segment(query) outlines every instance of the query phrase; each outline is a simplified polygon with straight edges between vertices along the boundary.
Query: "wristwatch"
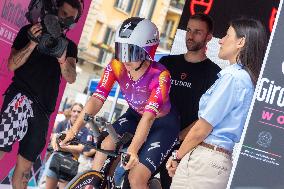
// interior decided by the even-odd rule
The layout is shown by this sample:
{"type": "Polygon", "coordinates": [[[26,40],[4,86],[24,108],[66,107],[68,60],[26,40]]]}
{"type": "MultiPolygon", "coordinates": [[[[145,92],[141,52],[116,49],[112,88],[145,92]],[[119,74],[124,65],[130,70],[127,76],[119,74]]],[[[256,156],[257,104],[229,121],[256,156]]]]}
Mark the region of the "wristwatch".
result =
{"type": "Polygon", "coordinates": [[[172,152],[172,160],[178,162],[176,163],[180,163],[181,160],[178,155],[178,150],[176,150],[172,152]]]}

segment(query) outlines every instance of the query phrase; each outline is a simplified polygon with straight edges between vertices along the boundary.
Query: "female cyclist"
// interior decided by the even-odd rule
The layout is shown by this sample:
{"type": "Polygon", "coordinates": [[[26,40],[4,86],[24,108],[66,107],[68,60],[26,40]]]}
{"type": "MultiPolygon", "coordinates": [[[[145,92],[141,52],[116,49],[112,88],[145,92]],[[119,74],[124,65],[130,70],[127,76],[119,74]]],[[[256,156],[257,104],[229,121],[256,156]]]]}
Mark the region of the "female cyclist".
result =
{"type": "MultiPolygon", "coordinates": [[[[170,75],[164,66],[159,63],[154,61],[154,55],[159,43],[159,33],[157,28],[152,22],[147,19],[133,17],[124,21],[117,30],[115,38],[115,58],[107,66],[96,90],[88,101],[85,107],[76,122],[67,134],[66,139],[60,144],[62,145],[71,140],[84,124],[83,118],[85,113],[94,115],[98,113],[107,97],[114,83],[117,81],[121,88],[124,98],[129,103],[129,108],[113,125],[117,133],[122,136],[126,131],[134,134],[132,141],[128,148],[127,152],[130,156],[130,161],[123,167],[130,170],[128,178],[132,188],[148,188],[147,183],[151,175],[159,166],[164,160],[170,150],[175,144],[177,140],[179,129],[179,123],[177,114],[171,106],[169,99],[170,82],[170,75]]],[[[97,152],[94,159],[93,169],[99,171],[102,167],[107,155],[97,152]]],[[[113,150],[116,146],[109,135],[102,143],[102,149],[113,150]]]]}

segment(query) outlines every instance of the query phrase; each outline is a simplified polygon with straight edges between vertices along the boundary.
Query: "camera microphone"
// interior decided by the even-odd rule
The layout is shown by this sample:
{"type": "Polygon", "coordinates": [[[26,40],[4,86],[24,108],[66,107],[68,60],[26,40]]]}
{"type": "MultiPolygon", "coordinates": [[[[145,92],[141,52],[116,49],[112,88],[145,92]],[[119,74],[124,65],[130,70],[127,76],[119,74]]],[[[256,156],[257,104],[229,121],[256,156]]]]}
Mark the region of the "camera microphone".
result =
{"type": "Polygon", "coordinates": [[[44,17],[44,24],[48,33],[52,35],[52,37],[57,38],[61,36],[62,35],[61,28],[60,24],[58,20],[58,17],[54,15],[49,14],[44,17]]]}
{"type": "Polygon", "coordinates": [[[68,45],[68,41],[65,37],[62,32],[62,28],[60,24],[59,20],[57,16],[51,14],[47,14],[44,18],[42,24],[43,28],[43,32],[39,39],[39,43],[37,48],[40,52],[57,58],[61,57],[68,45]]]}

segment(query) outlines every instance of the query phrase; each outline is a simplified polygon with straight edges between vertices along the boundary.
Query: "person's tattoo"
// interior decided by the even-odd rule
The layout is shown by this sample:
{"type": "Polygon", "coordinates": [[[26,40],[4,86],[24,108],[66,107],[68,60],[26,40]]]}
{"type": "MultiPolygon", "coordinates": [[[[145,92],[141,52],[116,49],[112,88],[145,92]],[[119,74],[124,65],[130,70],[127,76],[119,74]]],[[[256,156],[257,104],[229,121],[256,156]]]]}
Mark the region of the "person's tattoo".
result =
{"type": "Polygon", "coordinates": [[[72,78],[76,77],[76,65],[72,63],[69,63],[68,61],[64,64],[66,64],[62,70],[62,75],[63,75],[67,78],[72,78]]]}
{"type": "Polygon", "coordinates": [[[30,171],[27,171],[23,173],[23,183],[27,185],[31,176],[30,171]]]}
{"type": "Polygon", "coordinates": [[[71,69],[66,68],[64,69],[63,70],[64,74],[62,74],[68,77],[73,77],[76,73],[71,69]]]}
{"type": "Polygon", "coordinates": [[[34,49],[28,48],[30,47],[25,47],[25,48],[14,54],[13,59],[13,63],[16,65],[20,65],[26,62],[30,55],[33,50],[34,49]]]}
{"type": "Polygon", "coordinates": [[[23,186],[26,188],[27,187],[31,176],[30,171],[27,171],[23,173],[22,182],[23,182],[23,186]]]}
{"type": "Polygon", "coordinates": [[[70,68],[74,68],[72,69],[76,70],[76,65],[73,63],[68,64],[72,67],[70,68]]]}
{"type": "Polygon", "coordinates": [[[24,172],[23,172],[20,179],[20,183],[12,183],[12,188],[15,189],[22,189],[22,188],[26,189],[31,176],[30,173],[30,171],[26,171],[24,172]]]}

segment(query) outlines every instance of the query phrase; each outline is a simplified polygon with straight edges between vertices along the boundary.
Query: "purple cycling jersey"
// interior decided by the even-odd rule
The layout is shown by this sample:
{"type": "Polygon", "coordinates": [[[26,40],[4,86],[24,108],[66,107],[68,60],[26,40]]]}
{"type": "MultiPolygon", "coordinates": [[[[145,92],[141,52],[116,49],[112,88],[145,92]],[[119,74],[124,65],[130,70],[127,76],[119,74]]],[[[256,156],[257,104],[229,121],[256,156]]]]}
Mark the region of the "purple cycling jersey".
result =
{"type": "Polygon", "coordinates": [[[102,77],[93,96],[99,99],[104,102],[106,99],[115,81],[117,81],[121,88],[122,93],[129,106],[140,114],[143,114],[145,111],[150,112],[159,117],[165,115],[169,112],[170,108],[169,94],[170,88],[170,75],[168,71],[163,65],[157,62],[152,62],[147,69],[143,75],[136,81],[132,80],[123,64],[115,59],[109,63],[105,69],[102,77]]]}

